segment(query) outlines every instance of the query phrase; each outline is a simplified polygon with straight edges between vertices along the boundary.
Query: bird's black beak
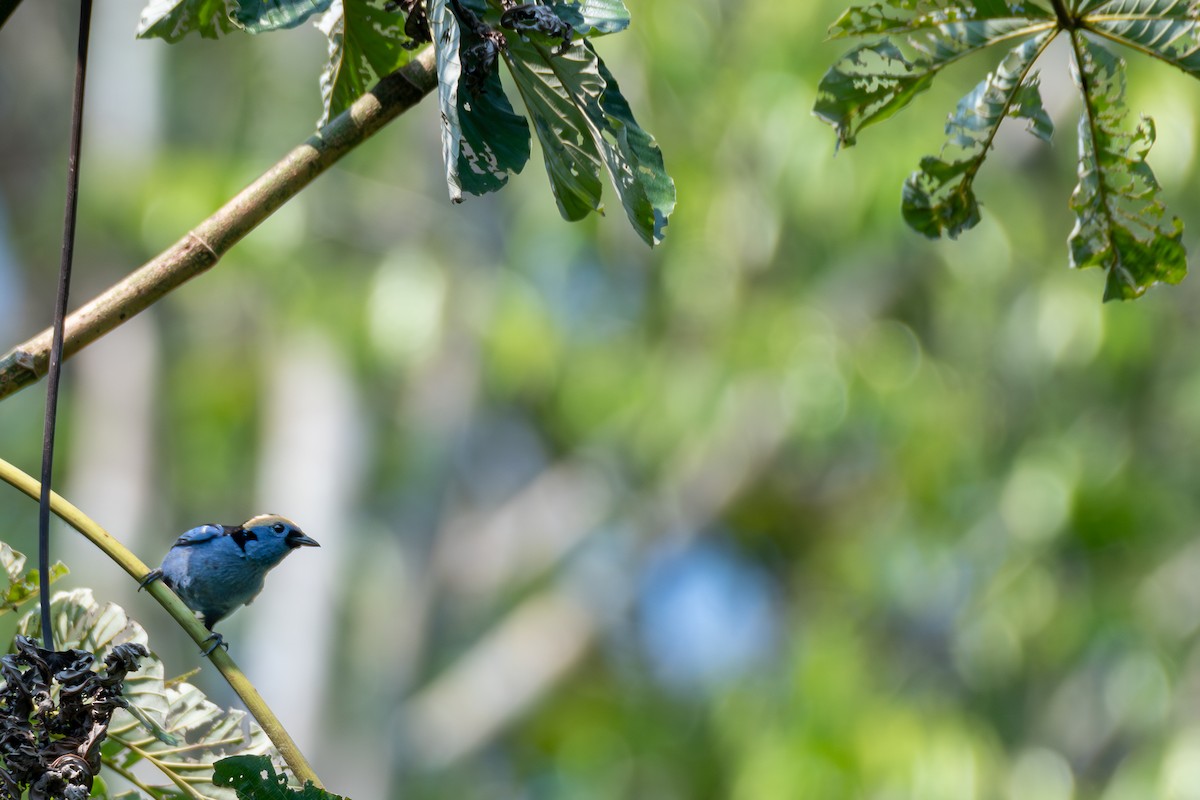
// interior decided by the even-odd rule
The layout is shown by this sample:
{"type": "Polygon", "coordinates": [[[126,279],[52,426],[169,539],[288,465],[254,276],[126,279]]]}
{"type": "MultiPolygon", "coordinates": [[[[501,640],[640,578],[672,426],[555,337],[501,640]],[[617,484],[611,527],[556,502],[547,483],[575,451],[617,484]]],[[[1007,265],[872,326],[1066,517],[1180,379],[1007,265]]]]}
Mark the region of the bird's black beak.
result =
{"type": "Polygon", "coordinates": [[[302,546],[320,547],[319,543],[299,530],[293,529],[286,535],[285,540],[286,544],[292,548],[296,548],[302,546]]]}

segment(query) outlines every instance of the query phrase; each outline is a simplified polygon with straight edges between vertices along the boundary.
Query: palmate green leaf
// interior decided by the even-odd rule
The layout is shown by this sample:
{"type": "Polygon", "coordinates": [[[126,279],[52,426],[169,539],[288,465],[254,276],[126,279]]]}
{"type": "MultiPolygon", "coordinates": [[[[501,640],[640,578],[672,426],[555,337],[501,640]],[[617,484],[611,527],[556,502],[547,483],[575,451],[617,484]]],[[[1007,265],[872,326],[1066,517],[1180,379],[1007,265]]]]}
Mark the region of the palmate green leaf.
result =
{"type": "MultiPolygon", "coordinates": [[[[141,660],[141,669],[126,676],[124,695],[138,716],[121,709],[114,714],[101,753],[108,770],[127,775],[140,761],[147,761],[165,775],[172,785],[152,787],[153,797],[217,800],[235,800],[234,791],[212,785],[212,761],[234,754],[266,754],[274,751],[264,732],[243,711],[223,711],[208,700],[198,689],[186,683],[165,687],[163,664],[154,656],[141,660]],[[138,717],[157,730],[148,730],[138,717]]],[[[78,648],[95,654],[99,664],[112,646],[133,641],[148,646],[145,630],[114,603],[98,604],[88,588],[58,594],[52,599],[51,614],[58,648],[78,648]]],[[[35,609],[18,623],[18,633],[40,638],[40,615],[35,609]]]]}
{"type": "Polygon", "coordinates": [[[981,19],[1011,17],[1051,19],[1053,15],[1045,9],[1032,3],[1010,2],[1003,0],[960,0],[948,3],[944,0],[889,0],[885,2],[849,8],[830,26],[830,38],[841,38],[885,33],[901,30],[913,30],[974,22],[981,19]]]}
{"type": "Polygon", "coordinates": [[[315,14],[326,11],[330,6],[332,0],[238,0],[239,8],[235,11],[234,18],[240,27],[250,33],[258,33],[293,28],[301,24],[315,14]]]}
{"type": "Polygon", "coordinates": [[[561,54],[552,54],[553,46],[511,36],[506,59],[529,112],[542,145],[546,166],[561,214],[571,221],[602,209],[600,172],[602,165],[608,168],[629,220],[642,239],[652,246],[661,242],[675,202],[675,187],[664,167],[661,152],[651,136],[637,124],[615,80],[589,42],[575,43],[561,54]]]}
{"type": "Polygon", "coordinates": [[[131,772],[139,762],[146,761],[168,777],[174,785],[159,787],[171,798],[183,786],[188,787],[183,796],[208,800],[235,800],[236,792],[213,783],[213,762],[237,754],[265,755],[274,752],[269,740],[259,726],[244,712],[237,710],[223,710],[208,700],[200,690],[186,682],[163,689],[169,708],[161,727],[178,740],[178,744],[171,745],[148,733],[130,717],[114,718],[109,738],[101,748],[106,765],[123,774],[131,772]]]}
{"type": "Polygon", "coordinates": [[[170,42],[177,42],[188,33],[197,32],[204,38],[216,38],[237,28],[230,16],[237,7],[236,0],[150,0],[142,12],[137,31],[138,38],[160,38],[170,42]]]}
{"type": "Polygon", "coordinates": [[[813,111],[820,118],[834,127],[841,145],[852,146],[862,128],[891,117],[929,87],[935,75],[948,64],[992,45],[1053,29],[1056,20],[1039,6],[995,0],[935,4],[910,0],[895,0],[849,10],[835,23],[831,32],[835,37],[886,32],[889,37],[856,48],[836,62],[822,78],[813,111]]]}
{"type": "Polygon", "coordinates": [[[277,773],[269,758],[262,756],[233,756],[215,763],[215,781],[218,786],[235,788],[239,800],[346,800],[314,786],[309,781],[301,790],[287,786],[286,776],[277,773]]]}
{"type": "Polygon", "coordinates": [[[1152,120],[1144,117],[1133,133],[1126,131],[1124,61],[1090,39],[1087,34],[1077,30],[1071,34],[1079,70],[1077,78],[1085,95],[1085,108],[1079,124],[1080,158],[1078,169],[1079,182],[1069,202],[1078,219],[1069,239],[1072,265],[1079,268],[1098,266],[1108,271],[1104,300],[1136,298],[1157,282],[1178,283],[1186,274],[1186,252],[1182,244],[1183,223],[1176,217],[1167,217],[1159,186],[1145,159],[1156,137],[1152,120]]]}
{"type": "Polygon", "coordinates": [[[1167,62],[1200,78],[1200,16],[1196,13],[1194,0],[1098,0],[1087,4],[1084,22],[1087,28],[1097,33],[1167,62]]]}
{"type": "Polygon", "coordinates": [[[379,80],[410,61],[415,52],[404,47],[409,40],[404,31],[405,17],[399,10],[389,12],[387,0],[334,0],[316,26],[328,37],[328,60],[320,79],[324,111],[319,126],[342,112],[379,80]]]}
{"type": "Polygon", "coordinates": [[[980,218],[979,207],[973,189],[973,180],[985,160],[1002,121],[1009,116],[1028,119],[1031,132],[1048,142],[1052,135],[1053,125],[1042,104],[1036,76],[1030,74],[1033,64],[1053,36],[1052,29],[1027,40],[1012,50],[998,67],[961,100],[946,126],[949,139],[941,157],[927,157],[905,183],[902,195],[902,213],[909,225],[932,239],[945,235],[952,238],[977,224],[980,218]]]}

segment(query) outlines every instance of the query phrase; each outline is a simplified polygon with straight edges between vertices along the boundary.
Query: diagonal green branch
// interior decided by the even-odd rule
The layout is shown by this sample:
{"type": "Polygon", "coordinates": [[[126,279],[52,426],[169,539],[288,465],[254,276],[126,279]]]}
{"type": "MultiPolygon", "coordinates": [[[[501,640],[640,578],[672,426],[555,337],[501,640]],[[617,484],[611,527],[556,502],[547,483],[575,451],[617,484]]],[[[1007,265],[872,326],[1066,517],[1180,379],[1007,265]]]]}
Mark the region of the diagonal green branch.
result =
{"type": "MultiPolygon", "coordinates": [[[[227,653],[219,647],[210,654],[210,660],[242,700],[248,710],[262,728],[294,774],[302,781],[312,781],[316,786],[321,787],[319,779],[293,740],[250,681],[227,653]]],[[[56,493],[51,492],[51,510],[61,519],[87,538],[138,582],[142,581],[151,569],[120,542],[72,504],[56,493]]],[[[197,644],[205,644],[210,633],[180,599],[159,580],[148,585],[147,590],[197,644]]],[[[9,484],[36,501],[40,494],[40,482],[6,461],[0,458],[0,481],[9,484]]]]}
{"type": "MultiPolygon", "coordinates": [[[[437,85],[433,48],[429,47],[406,66],[383,79],[371,90],[192,230],[170,248],[71,314],[66,321],[64,358],[68,358],[191,279],[213,267],[226,252],[319,175],[393,119],[415,105],[437,85]]],[[[0,357],[0,400],[31,384],[47,373],[52,332],[47,329],[0,357]]]]}

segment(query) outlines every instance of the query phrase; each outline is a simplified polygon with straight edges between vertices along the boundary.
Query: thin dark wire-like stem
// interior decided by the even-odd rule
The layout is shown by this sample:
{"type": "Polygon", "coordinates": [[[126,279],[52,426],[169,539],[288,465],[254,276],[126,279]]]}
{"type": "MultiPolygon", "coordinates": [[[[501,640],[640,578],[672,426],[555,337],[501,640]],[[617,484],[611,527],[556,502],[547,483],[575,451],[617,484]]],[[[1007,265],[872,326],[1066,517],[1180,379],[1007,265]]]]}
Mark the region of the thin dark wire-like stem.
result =
{"type": "MultiPolygon", "coordinates": [[[[328,169],[393,120],[408,111],[437,87],[435,48],[427,47],[405,66],[387,76],[313,136],[293,150],[168,249],[95,298],[76,309],[67,319],[64,357],[68,357],[137,315],[189,280],[213,267],[241,239],[328,169]]],[[[48,328],[0,356],[0,400],[46,376],[53,333],[48,328]]]]}
{"type": "Polygon", "coordinates": [[[49,364],[43,439],[43,450],[39,512],[39,572],[43,647],[48,650],[55,650],[50,609],[50,580],[49,526],[51,486],[57,410],[64,337],[64,323],[68,300],[76,228],[83,107],[92,0],[81,0],[75,81],[73,99],[62,251],[53,324],[53,337],[49,364]]]}
{"type": "Polygon", "coordinates": [[[1,28],[20,4],[23,0],[0,0],[0,26],[1,28]]]}

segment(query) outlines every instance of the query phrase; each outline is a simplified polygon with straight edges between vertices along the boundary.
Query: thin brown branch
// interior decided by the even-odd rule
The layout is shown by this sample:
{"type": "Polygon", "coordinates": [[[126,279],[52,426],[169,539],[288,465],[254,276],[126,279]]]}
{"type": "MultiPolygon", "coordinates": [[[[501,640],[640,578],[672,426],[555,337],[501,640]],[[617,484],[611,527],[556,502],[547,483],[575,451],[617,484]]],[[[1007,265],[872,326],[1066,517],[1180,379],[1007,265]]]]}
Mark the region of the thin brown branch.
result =
{"type": "MultiPolygon", "coordinates": [[[[415,105],[437,85],[433,47],[422,52],[408,65],[380,81],[375,88],[294,150],[167,250],[71,314],[66,321],[64,358],[69,358],[89,344],[147,308],[179,286],[214,266],[226,252],[324,171],[396,117],[415,105]]],[[[49,328],[0,357],[0,400],[35,382],[47,373],[52,334],[49,328]]]]}

